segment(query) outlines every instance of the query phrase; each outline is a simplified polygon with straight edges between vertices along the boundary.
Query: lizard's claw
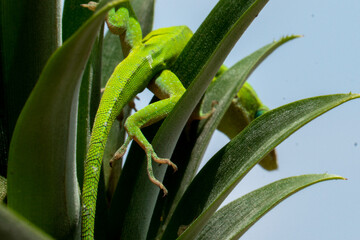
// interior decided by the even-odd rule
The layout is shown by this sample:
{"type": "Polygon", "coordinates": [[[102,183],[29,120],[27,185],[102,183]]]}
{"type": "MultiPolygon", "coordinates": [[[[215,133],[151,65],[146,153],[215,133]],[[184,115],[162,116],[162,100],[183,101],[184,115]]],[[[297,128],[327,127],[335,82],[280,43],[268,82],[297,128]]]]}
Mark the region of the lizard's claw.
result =
{"type": "Polygon", "coordinates": [[[160,188],[164,192],[164,196],[166,196],[168,192],[164,185],[158,180],[155,177],[153,173],[152,164],[152,160],[160,164],[167,164],[173,168],[175,172],[177,170],[177,166],[172,162],[171,163],[170,159],[161,158],[157,157],[157,156],[153,149],[152,148],[146,150],[147,160],[147,171],[150,181],[160,188]]]}
{"type": "Polygon", "coordinates": [[[157,157],[158,156],[154,153],[152,153],[152,156],[151,154],[153,160],[158,163],[161,164],[166,164],[172,167],[174,171],[175,172],[176,172],[178,168],[177,167],[170,159],[165,158],[161,158],[157,157]]]}
{"type": "Polygon", "coordinates": [[[115,162],[122,158],[122,156],[125,154],[122,154],[117,151],[114,155],[109,162],[111,168],[112,167],[113,167],[115,162]]]}
{"type": "Polygon", "coordinates": [[[109,162],[111,168],[116,160],[117,162],[120,158],[124,157],[123,156],[126,152],[128,146],[132,139],[129,136],[125,141],[123,145],[118,149],[110,161],[109,162]]]}
{"type": "Polygon", "coordinates": [[[98,4],[99,3],[91,1],[87,4],[81,4],[79,5],[85,8],[87,8],[92,11],[95,11],[98,4]]]}
{"type": "Polygon", "coordinates": [[[164,193],[163,196],[164,198],[168,193],[168,192],[164,185],[159,181],[155,178],[153,178],[149,175],[149,171],[148,174],[148,175],[151,182],[160,188],[163,192],[164,193]]]}

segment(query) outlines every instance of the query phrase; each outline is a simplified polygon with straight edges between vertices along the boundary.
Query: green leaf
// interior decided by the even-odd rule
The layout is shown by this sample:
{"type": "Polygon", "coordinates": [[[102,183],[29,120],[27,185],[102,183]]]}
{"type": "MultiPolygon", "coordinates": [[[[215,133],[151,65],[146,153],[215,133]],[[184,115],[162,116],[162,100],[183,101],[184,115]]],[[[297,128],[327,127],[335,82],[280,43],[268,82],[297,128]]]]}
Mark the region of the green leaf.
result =
{"type": "Polygon", "coordinates": [[[115,35],[108,31],[105,36],[104,41],[102,56],[103,65],[102,68],[102,75],[101,86],[104,87],[113,72],[115,67],[123,60],[123,55],[119,38],[117,35],[115,35]]]}
{"type": "Polygon", "coordinates": [[[53,0],[35,1],[30,4],[28,0],[19,0],[17,1],[1,1],[0,4],[0,49],[1,53],[0,58],[1,65],[0,74],[0,106],[3,113],[0,117],[0,125],[1,134],[0,147],[6,151],[0,151],[0,171],[1,175],[6,176],[6,160],[10,142],[15,126],[16,122],[25,103],[37,81],[42,70],[51,54],[59,47],[61,39],[60,32],[60,9],[61,0],[53,0]]]}
{"type": "Polygon", "coordinates": [[[11,240],[23,239],[24,240],[38,240],[53,239],[34,226],[27,222],[19,216],[18,217],[15,213],[8,209],[2,204],[0,204],[0,235],[2,239],[11,240]]]}
{"type": "Polygon", "coordinates": [[[250,193],[228,204],[215,213],[210,219],[199,235],[191,239],[204,239],[208,240],[227,239],[238,239],[258,220],[269,211],[281,202],[296,192],[316,183],[329,180],[345,180],[342,177],[328,174],[313,174],[287,178],[280,180],[265,186],[250,193]]]}
{"type": "Polygon", "coordinates": [[[99,104],[100,100],[101,85],[101,63],[103,31],[103,26],[100,31],[96,39],[91,53],[82,77],[81,83],[79,91],[78,102],[77,132],[76,143],[77,174],[79,184],[81,187],[83,183],[84,165],[84,159],[86,159],[86,155],[88,147],[89,138],[91,130],[99,104]]]}
{"type": "MultiPolygon", "coordinates": [[[[96,40],[82,78],[79,95],[78,112],[76,153],[77,165],[77,175],[80,187],[82,186],[83,178],[83,160],[86,156],[88,140],[90,133],[92,123],[97,109],[100,98],[101,61],[103,31],[103,27],[99,32],[99,36],[96,40]]],[[[94,13],[88,9],[80,5],[85,2],[82,0],[65,0],[64,5],[62,23],[62,30],[63,42],[67,39],[80,28],[83,23],[94,13]]]]}
{"type": "MultiPolygon", "coordinates": [[[[234,45],[245,30],[250,24],[268,1],[269,0],[242,0],[238,1],[228,0],[221,0],[216,6],[194,35],[171,69],[184,82],[186,87],[194,80],[192,87],[188,89],[175,108],[164,122],[156,137],[152,143],[155,150],[160,157],[169,157],[173,151],[181,131],[191,113],[213,77],[234,45]]],[[[135,185],[132,191],[130,205],[127,207],[128,211],[124,217],[126,219],[121,238],[124,239],[144,239],[147,234],[151,218],[159,191],[155,185],[150,182],[146,173],[146,162],[143,159],[138,166],[139,174],[136,180],[131,182],[135,185]],[[142,217],[139,219],[140,212],[142,217]]],[[[165,173],[166,166],[159,166],[153,165],[155,176],[161,181],[165,173]]]]}
{"type": "Polygon", "coordinates": [[[107,11],[124,0],[118,0],[105,4],[104,8],[99,9],[89,20],[52,55],[42,72],[38,81],[23,109],[16,125],[11,143],[9,157],[8,192],[8,206],[48,233],[57,238],[68,238],[74,235],[79,222],[80,205],[79,192],[75,167],[75,142],[78,90],[82,73],[90,53],[94,41],[103,22],[104,17],[107,11]]]}
{"type": "MultiPolygon", "coordinates": [[[[88,142],[92,125],[100,98],[101,59],[103,33],[103,29],[102,27],[95,42],[87,64],[82,77],[79,93],[78,108],[78,114],[76,148],[76,158],[77,160],[76,169],[79,186],[82,186],[83,182],[83,176],[84,166],[83,162],[86,157],[88,142]]],[[[62,35],[64,41],[70,37],[75,31],[79,29],[84,22],[94,13],[88,9],[79,5],[85,2],[82,0],[65,0],[62,21],[62,35]]]]}
{"type": "Polygon", "coordinates": [[[75,33],[88,18],[90,18],[93,13],[93,12],[88,9],[81,6],[81,4],[83,4],[87,1],[81,0],[65,0],[64,3],[62,22],[62,40],[65,41],[75,33]]]}
{"type": "Polygon", "coordinates": [[[229,143],[224,147],[205,165],[192,182],[179,203],[165,232],[163,239],[172,239],[177,237],[177,231],[181,225],[190,226],[182,236],[184,240],[196,235],[200,231],[222,202],[240,181],[261,159],[281,142],[302,126],[318,116],[335,107],[347,101],[360,97],[360,94],[339,94],[310,98],[295,102],[270,111],[257,118],[246,128],[229,143]]]}

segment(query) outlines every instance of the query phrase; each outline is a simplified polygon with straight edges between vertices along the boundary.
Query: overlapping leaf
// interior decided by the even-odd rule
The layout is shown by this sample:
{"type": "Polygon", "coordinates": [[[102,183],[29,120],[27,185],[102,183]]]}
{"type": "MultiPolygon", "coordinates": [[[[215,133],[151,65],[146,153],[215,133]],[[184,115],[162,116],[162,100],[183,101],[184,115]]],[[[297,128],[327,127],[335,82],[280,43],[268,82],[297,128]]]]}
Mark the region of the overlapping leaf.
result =
{"type": "Polygon", "coordinates": [[[10,148],[8,183],[8,206],[56,238],[62,238],[71,236],[76,233],[79,220],[79,210],[80,206],[79,193],[75,167],[75,141],[78,91],[80,80],[94,41],[102,24],[104,17],[108,10],[123,0],[109,2],[101,1],[104,7],[100,9],[70,38],[49,59],[17,122],[10,148]]]}
{"type": "Polygon", "coordinates": [[[198,234],[222,202],[245,175],[270,151],[295,131],[305,124],[329,110],[347,101],[360,97],[360,94],[339,94],[310,98],[295,102],[278,108],[264,114],[255,120],[243,131],[215,155],[209,161],[196,176],[180,201],[164,234],[163,239],[169,239],[177,237],[177,233],[180,226],[189,226],[185,232],[181,235],[181,239],[189,239],[198,234]],[[187,209],[186,213],[183,209],[187,209]]]}

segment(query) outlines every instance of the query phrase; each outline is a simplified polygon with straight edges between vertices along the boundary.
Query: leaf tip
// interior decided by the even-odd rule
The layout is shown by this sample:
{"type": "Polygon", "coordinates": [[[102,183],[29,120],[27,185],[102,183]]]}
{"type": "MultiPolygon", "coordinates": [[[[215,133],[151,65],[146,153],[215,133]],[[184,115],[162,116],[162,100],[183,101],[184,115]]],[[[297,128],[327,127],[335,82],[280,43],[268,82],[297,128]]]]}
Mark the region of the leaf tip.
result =
{"type": "Polygon", "coordinates": [[[325,176],[326,174],[328,179],[341,180],[349,180],[346,178],[338,175],[325,173],[325,176]]]}

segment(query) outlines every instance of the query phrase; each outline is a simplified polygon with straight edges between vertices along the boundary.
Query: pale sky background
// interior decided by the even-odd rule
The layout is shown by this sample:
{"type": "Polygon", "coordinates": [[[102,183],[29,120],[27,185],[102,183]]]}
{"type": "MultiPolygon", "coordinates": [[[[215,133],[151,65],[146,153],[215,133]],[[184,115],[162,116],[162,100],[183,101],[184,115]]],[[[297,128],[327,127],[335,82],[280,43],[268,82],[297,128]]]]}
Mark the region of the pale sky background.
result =
{"type": "MultiPolygon", "coordinates": [[[[347,177],[348,181],[329,181],[317,184],[299,192],[283,202],[267,214],[246,233],[242,239],[250,240],[255,239],[298,240],[339,239],[354,240],[360,239],[360,160],[360,100],[354,100],[335,109],[308,124],[282,143],[278,148],[279,171],[267,172],[257,166],[251,171],[228,198],[227,203],[250,191],[279,179],[291,176],[314,173],[332,173],[347,177]]],[[[271,0],[247,30],[224,63],[229,66],[266,44],[285,35],[294,34],[303,34],[303,38],[291,41],[280,48],[261,64],[249,80],[265,104],[272,108],[297,100],[318,95],[337,93],[360,92],[360,44],[360,1],[352,0],[291,0],[271,0]]],[[[216,3],[216,0],[157,0],[156,4],[154,29],[185,24],[195,31],[216,3]]],[[[229,140],[218,132],[213,138],[204,160],[208,159],[229,140]]]]}

